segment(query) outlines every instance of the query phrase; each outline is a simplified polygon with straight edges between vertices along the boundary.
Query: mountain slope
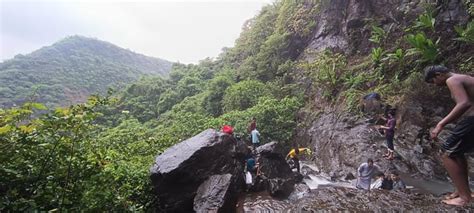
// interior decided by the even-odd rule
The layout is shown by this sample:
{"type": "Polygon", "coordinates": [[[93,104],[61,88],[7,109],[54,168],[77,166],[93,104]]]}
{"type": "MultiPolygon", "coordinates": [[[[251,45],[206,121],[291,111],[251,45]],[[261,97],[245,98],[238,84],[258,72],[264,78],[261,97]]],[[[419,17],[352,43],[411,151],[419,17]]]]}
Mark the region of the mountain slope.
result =
{"type": "Polygon", "coordinates": [[[79,36],[70,36],[50,46],[44,47],[25,56],[19,55],[12,59],[0,64],[0,107],[9,107],[29,99],[39,102],[47,103],[49,105],[65,105],[84,101],[91,94],[104,92],[110,87],[118,87],[135,80],[144,75],[157,75],[166,76],[171,68],[172,62],[139,54],[116,46],[110,43],[90,38],[79,36]]]}

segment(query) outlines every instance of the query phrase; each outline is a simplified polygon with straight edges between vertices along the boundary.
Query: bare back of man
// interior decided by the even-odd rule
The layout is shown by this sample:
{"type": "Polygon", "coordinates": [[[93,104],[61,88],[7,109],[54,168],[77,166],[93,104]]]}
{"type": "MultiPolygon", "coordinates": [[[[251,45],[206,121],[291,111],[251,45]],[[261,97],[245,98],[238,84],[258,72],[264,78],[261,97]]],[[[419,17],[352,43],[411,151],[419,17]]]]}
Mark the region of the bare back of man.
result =
{"type": "MultiPolygon", "coordinates": [[[[462,117],[469,116],[473,116],[474,114],[474,77],[467,75],[454,73],[450,73],[453,75],[451,77],[447,79],[447,82],[448,88],[450,84],[461,84],[466,93],[468,99],[471,104],[471,108],[470,106],[462,115],[462,117]]],[[[455,102],[457,100],[456,99],[452,92],[450,87],[451,95],[455,102]]]]}

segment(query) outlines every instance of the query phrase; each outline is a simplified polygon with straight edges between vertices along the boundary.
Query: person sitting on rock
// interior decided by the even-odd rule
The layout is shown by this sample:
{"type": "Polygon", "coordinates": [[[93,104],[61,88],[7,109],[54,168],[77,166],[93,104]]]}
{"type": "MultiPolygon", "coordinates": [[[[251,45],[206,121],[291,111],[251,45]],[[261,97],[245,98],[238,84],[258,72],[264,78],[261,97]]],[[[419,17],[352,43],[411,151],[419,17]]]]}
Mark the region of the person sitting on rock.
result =
{"type": "Polygon", "coordinates": [[[376,180],[371,185],[371,189],[379,189],[392,190],[393,186],[393,182],[391,179],[390,174],[387,174],[387,175],[381,172],[379,172],[375,174],[376,180]]]}
{"type": "Polygon", "coordinates": [[[393,182],[393,190],[402,190],[406,189],[406,185],[405,184],[400,178],[398,173],[394,171],[391,174],[391,178],[393,182]]]}
{"type": "Polygon", "coordinates": [[[385,178],[385,175],[381,172],[377,172],[375,175],[376,180],[371,184],[370,188],[373,189],[380,189],[382,188],[382,184],[385,178]]]}
{"type": "Polygon", "coordinates": [[[384,178],[382,181],[381,189],[390,190],[394,189],[393,188],[393,181],[392,181],[390,173],[386,172],[388,173],[385,173],[384,178]]]}
{"type": "Polygon", "coordinates": [[[366,163],[362,163],[357,170],[358,177],[357,180],[356,187],[360,189],[362,189],[369,190],[370,188],[371,179],[376,172],[379,171],[378,167],[374,165],[373,160],[370,158],[369,158],[366,163]]]}

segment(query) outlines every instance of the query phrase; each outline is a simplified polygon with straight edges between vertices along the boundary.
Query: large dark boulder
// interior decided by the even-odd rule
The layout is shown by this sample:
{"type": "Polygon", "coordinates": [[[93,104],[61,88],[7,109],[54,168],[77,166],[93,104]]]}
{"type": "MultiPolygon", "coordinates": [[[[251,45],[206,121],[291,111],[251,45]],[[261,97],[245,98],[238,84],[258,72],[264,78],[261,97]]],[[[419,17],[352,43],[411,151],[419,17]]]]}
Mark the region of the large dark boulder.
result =
{"type": "Polygon", "coordinates": [[[289,166],[285,159],[284,155],[282,153],[284,149],[279,143],[275,142],[271,142],[261,146],[257,148],[257,152],[259,156],[259,162],[261,166],[260,170],[263,174],[264,178],[267,182],[266,186],[267,188],[266,190],[273,196],[283,198],[287,197],[293,191],[295,182],[295,176],[289,166]]]}
{"type": "Polygon", "coordinates": [[[244,185],[243,175],[244,165],[244,159],[248,150],[243,143],[238,143],[232,136],[212,129],[208,129],[197,135],[173,146],[157,157],[154,164],[150,169],[151,175],[151,180],[158,200],[156,208],[160,211],[165,212],[193,212],[193,201],[199,186],[211,176],[219,174],[232,174],[231,184],[238,192],[244,185]]]}
{"type": "Polygon", "coordinates": [[[198,187],[197,193],[194,199],[194,210],[199,213],[216,212],[230,212],[235,211],[235,201],[237,193],[233,191],[231,186],[232,180],[231,181],[232,175],[230,174],[225,174],[223,175],[213,175],[207,180],[198,187]]]}

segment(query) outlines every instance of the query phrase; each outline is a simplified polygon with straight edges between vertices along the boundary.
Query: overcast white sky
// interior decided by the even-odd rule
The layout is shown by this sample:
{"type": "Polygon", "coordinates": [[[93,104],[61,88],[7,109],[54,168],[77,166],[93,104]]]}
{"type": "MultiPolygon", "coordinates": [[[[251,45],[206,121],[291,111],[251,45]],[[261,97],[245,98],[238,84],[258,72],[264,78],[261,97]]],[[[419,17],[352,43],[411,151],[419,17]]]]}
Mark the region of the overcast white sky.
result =
{"type": "Polygon", "coordinates": [[[26,54],[42,47],[47,46],[69,35],[82,35],[110,42],[124,48],[146,55],[184,63],[195,63],[207,57],[216,57],[223,47],[231,47],[240,34],[243,23],[257,14],[264,5],[270,4],[273,0],[181,0],[177,1],[153,0],[139,0],[135,1],[127,0],[0,0],[0,51],[0,61],[11,58],[17,54],[26,54]]]}

